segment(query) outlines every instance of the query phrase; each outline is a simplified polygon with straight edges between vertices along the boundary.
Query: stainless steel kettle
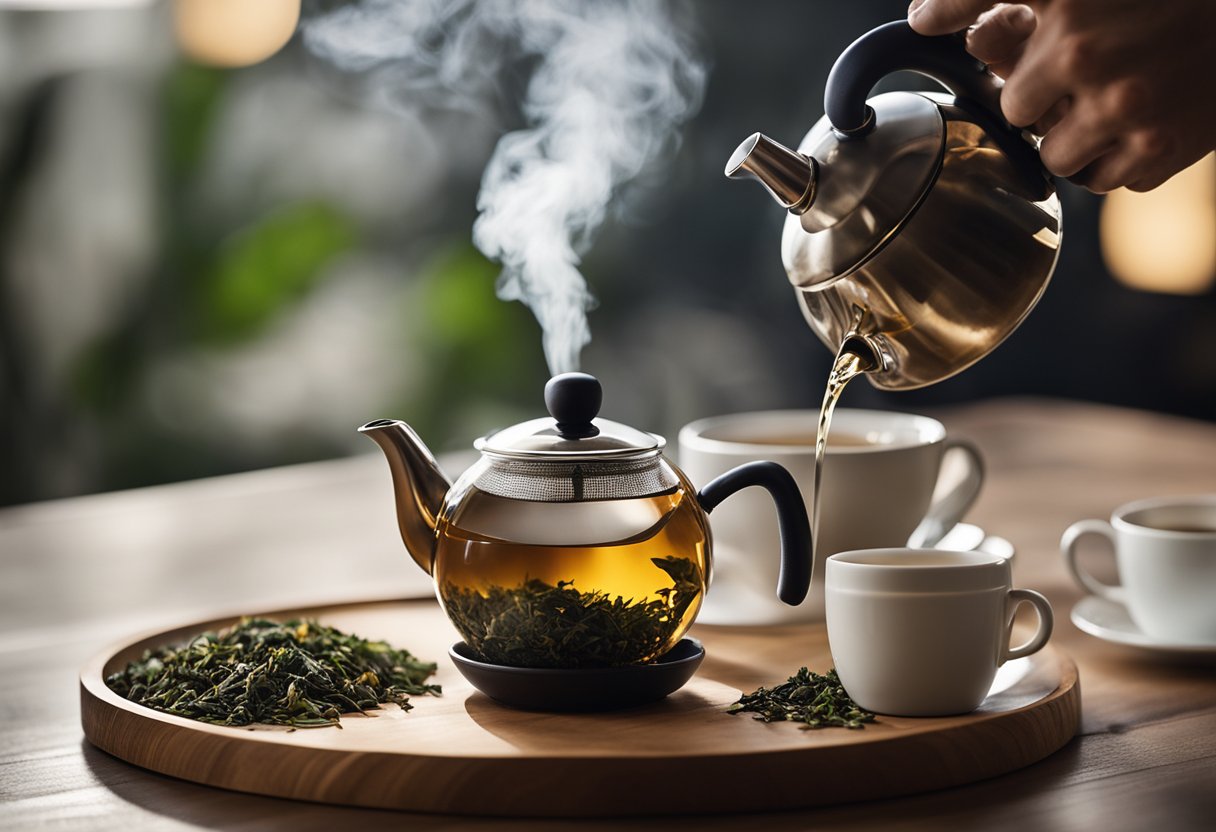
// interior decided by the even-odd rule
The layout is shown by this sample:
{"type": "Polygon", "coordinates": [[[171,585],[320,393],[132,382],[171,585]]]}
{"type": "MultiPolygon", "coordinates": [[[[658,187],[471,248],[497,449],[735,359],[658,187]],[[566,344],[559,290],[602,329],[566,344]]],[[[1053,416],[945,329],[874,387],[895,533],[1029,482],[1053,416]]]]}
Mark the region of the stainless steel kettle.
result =
{"type": "Polygon", "coordinates": [[[1061,213],[1053,182],[1039,161],[1036,139],[1010,126],[999,113],[1000,81],[966,53],[959,36],[923,37],[901,20],[881,26],[858,39],[838,58],[826,82],[824,115],[794,151],[756,132],[738,147],[725,168],[729,178],[756,178],[788,212],[782,243],[782,260],[810,327],[834,353],[857,325],[879,364],[869,377],[880,389],[911,389],[935,383],[967,368],[1000,344],[1023,320],[1044,292],[1057,260],[1061,236],[1061,213]],[[892,92],[865,99],[876,81],[896,70],[910,70],[932,77],[952,93],[892,92]]]}

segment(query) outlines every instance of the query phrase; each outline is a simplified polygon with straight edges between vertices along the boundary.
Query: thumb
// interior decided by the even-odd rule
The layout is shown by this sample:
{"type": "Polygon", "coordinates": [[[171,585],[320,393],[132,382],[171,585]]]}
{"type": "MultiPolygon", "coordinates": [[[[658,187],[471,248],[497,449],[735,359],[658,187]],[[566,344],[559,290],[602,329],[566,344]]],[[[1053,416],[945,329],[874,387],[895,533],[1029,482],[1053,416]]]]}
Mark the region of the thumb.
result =
{"type": "Polygon", "coordinates": [[[996,5],[995,0],[913,0],[908,11],[908,20],[911,27],[917,32],[923,35],[943,35],[962,30],[975,23],[980,14],[996,5]]]}

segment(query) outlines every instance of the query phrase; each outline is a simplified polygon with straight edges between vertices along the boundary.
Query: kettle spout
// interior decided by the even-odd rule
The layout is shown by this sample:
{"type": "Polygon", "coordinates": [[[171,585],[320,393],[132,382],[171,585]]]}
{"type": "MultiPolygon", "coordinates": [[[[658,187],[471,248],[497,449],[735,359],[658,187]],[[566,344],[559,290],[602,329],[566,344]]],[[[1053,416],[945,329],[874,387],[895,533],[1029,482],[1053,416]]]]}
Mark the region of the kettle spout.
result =
{"type": "Polygon", "coordinates": [[[369,422],[358,430],[377,443],[387,458],[392,475],[398,524],[402,539],[411,556],[427,573],[431,575],[437,546],[436,530],[437,520],[450,484],[434,457],[412,428],[402,421],[385,419],[369,422]]]}
{"type": "Polygon", "coordinates": [[[754,133],[738,146],[728,161],[724,172],[728,178],[737,179],[754,178],[764,186],[780,205],[795,214],[803,214],[812,204],[815,197],[818,174],[818,164],[813,158],[794,151],[760,133],[754,133]]]}

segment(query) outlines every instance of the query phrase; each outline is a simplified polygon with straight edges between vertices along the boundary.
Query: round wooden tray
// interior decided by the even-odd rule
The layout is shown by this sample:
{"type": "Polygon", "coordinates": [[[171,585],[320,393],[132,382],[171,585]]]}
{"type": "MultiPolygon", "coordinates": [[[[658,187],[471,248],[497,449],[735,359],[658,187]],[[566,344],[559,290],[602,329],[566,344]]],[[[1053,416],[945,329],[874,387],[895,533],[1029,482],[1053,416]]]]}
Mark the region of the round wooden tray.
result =
{"type": "Polygon", "coordinates": [[[1079,724],[1080,694],[1075,663],[1053,648],[1005,665],[982,708],[967,716],[926,719],[885,717],[861,730],[802,730],[793,723],[766,724],[723,712],[742,692],[779,682],[803,664],[822,672],[832,664],[823,625],[755,628],[695,627],[708,655],[689,685],[658,704],[608,714],[541,714],[505,709],[470,687],[446,657],[457,635],[433,600],[362,603],[267,613],[271,618],[309,617],[368,638],[384,639],[437,662],[443,698],[413,697],[409,713],[394,707],[343,718],[341,729],[225,728],[171,716],[130,703],[107,688],[103,679],[149,649],[232,623],[235,619],[200,622],[139,638],[93,658],[80,673],[84,733],[92,744],[130,763],[183,779],[244,792],[338,804],[457,814],[541,816],[598,816],[778,810],[893,796],[942,788],[999,775],[1042,759],[1071,740],[1079,724]]]}

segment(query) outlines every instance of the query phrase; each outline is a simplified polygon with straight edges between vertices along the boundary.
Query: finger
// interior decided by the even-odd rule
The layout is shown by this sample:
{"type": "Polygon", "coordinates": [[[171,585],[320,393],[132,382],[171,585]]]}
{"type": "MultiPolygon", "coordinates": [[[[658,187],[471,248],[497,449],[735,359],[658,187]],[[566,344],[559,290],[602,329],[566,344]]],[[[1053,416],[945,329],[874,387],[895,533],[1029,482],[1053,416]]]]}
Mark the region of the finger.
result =
{"type": "Polygon", "coordinates": [[[1033,134],[1043,136],[1056,126],[1067,115],[1071,108],[1073,100],[1071,96],[1066,96],[1055,103],[1045,114],[1032,125],[1030,129],[1033,134]]]}
{"type": "Polygon", "coordinates": [[[1072,180],[1097,193],[1105,193],[1120,187],[1129,186],[1143,182],[1154,188],[1168,177],[1168,171],[1178,169],[1175,162],[1176,148],[1170,137],[1163,131],[1151,128],[1132,132],[1112,149],[1084,168],[1072,180]]]}
{"type": "Polygon", "coordinates": [[[1016,68],[1017,64],[1021,57],[1021,51],[1019,48],[1008,60],[996,63],[990,63],[986,65],[990,72],[1000,78],[1005,79],[1009,77],[1016,68]]]}
{"type": "Polygon", "coordinates": [[[1034,31],[1037,20],[1030,7],[1018,4],[999,4],[991,10],[982,14],[975,25],[968,32],[966,38],[966,48],[971,55],[990,66],[1017,61],[1027,40],[1034,31]]]}
{"type": "Polygon", "coordinates": [[[1055,175],[1070,178],[1109,150],[1117,143],[1118,137],[1109,127],[1091,116],[1092,108],[1087,109],[1079,105],[1074,105],[1067,116],[1044,136],[1040,145],[1040,157],[1045,167],[1055,175]]]}
{"type": "Polygon", "coordinates": [[[1137,192],[1146,192],[1151,191],[1162,185],[1178,172],[1174,170],[1162,168],[1162,169],[1141,175],[1126,186],[1129,190],[1137,192]]]}
{"type": "Polygon", "coordinates": [[[1136,154],[1129,148],[1121,144],[1117,144],[1069,179],[1076,184],[1081,185],[1095,193],[1106,193],[1127,184],[1134,178],[1138,178],[1141,166],[1136,154]]]}
{"type": "Polygon", "coordinates": [[[1000,101],[1003,114],[1012,125],[1022,127],[1031,125],[1043,118],[1060,100],[1072,92],[1061,74],[1054,69],[1052,57],[1047,50],[1032,44],[1026,50],[1014,69],[1009,75],[1002,90],[1000,101]]]}
{"type": "Polygon", "coordinates": [[[1147,159],[1127,185],[1128,189],[1139,192],[1149,191],[1158,187],[1179,173],[1199,162],[1209,151],[1201,146],[1188,152],[1175,147],[1164,155],[1153,155],[1147,159]]]}
{"type": "Polygon", "coordinates": [[[913,0],[908,12],[908,22],[914,30],[923,35],[944,35],[964,29],[976,21],[980,14],[995,5],[994,0],[913,0]]]}

